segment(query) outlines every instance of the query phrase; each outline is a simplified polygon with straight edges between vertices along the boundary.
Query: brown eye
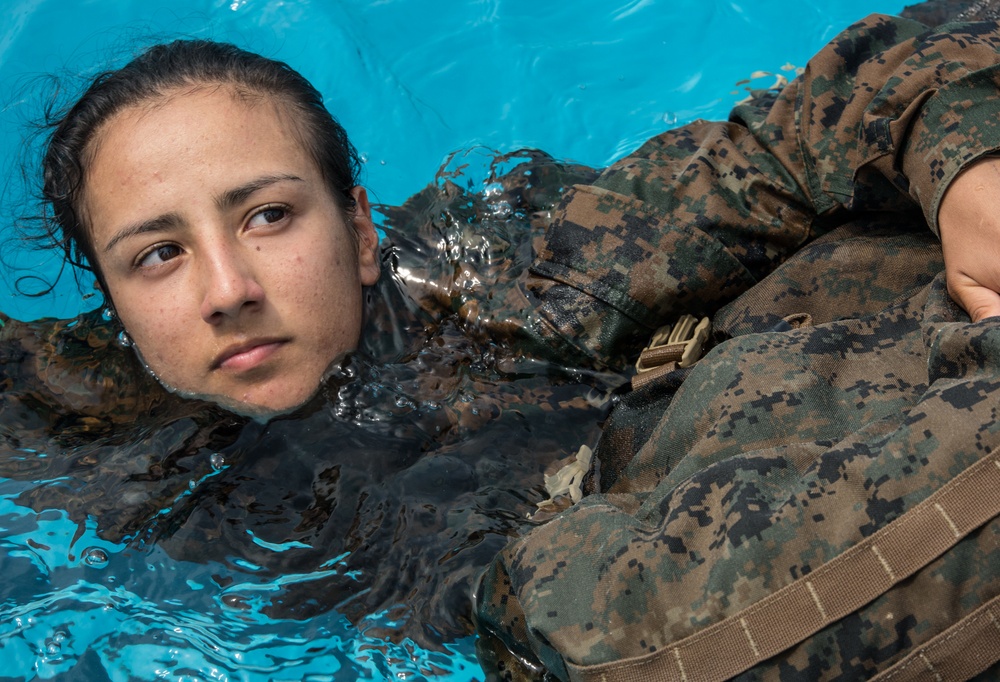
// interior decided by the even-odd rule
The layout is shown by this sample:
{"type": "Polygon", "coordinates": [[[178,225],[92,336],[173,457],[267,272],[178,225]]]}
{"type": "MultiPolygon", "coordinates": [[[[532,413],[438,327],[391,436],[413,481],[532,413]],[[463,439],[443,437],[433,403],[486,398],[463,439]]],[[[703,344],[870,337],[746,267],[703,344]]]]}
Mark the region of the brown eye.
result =
{"type": "Polygon", "coordinates": [[[280,222],[288,216],[288,212],[285,208],[278,206],[272,206],[259,211],[251,217],[248,223],[248,227],[252,228],[257,227],[261,227],[274,224],[280,222]]]}
{"type": "Polygon", "coordinates": [[[139,267],[154,267],[162,264],[180,255],[181,249],[177,245],[171,244],[164,244],[157,247],[142,257],[139,262],[139,267]]]}

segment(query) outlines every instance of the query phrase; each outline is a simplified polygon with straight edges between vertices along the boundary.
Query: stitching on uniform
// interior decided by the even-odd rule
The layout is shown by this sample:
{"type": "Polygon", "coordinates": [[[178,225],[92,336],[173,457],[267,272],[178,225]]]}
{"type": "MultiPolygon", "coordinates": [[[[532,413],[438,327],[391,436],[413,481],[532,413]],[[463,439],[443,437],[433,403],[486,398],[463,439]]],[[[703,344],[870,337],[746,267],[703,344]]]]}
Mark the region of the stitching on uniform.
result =
{"type": "Polygon", "coordinates": [[[823,605],[811,581],[806,581],[806,585],[816,605],[823,620],[826,621],[828,617],[823,605]]]}
{"type": "MultiPolygon", "coordinates": [[[[1000,455],[993,452],[955,477],[932,494],[940,496],[943,492],[953,490],[961,485],[971,476],[970,470],[980,471],[976,467],[980,465],[988,466],[984,460],[990,460],[1000,470],[1000,455]]],[[[768,604],[772,603],[777,597],[784,594],[796,584],[786,586],[777,592],[771,594],[744,610],[744,612],[752,615],[768,604]]],[[[725,620],[699,632],[682,639],[681,643],[686,647],[695,646],[706,637],[706,632],[714,632],[716,627],[726,624],[725,620]]],[[[618,670],[642,669],[648,665],[649,660],[636,660],[630,658],[613,665],[611,669],[618,670]]],[[[889,673],[884,673],[884,680],[889,680],[918,660],[915,652],[908,661],[896,663],[896,670],[889,673]]],[[[874,543],[870,547],[893,582],[897,581],[895,575],[874,543]]],[[[961,625],[956,632],[949,634],[948,640],[955,636],[962,630],[973,625],[980,616],[967,616],[968,622],[961,625]]],[[[740,617],[740,621],[746,635],[759,659],[759,654],[755,643],[750,635],[745,618],[740,617]]],[[[617,509],[612,505],[605,502],[600,502],[592,505],[592,509],[617,509]]],[[[828,564],[824,564],[813,573],[820,576],[829,573],[828,564]]],[[[857,556],[853,550],[864,551],[857,545],[839,556],[857,556]]],[[[876,537],[885,534],[887,526],[874,533],[876,537]]],[[[570,664],[574,669],[587,670],[592,666],[574,666],[570,664]]],[[[936,648],[941,643],[925,646],[926,651],[936,648]]],[[[679,646],[672,649],[679,662],[679,646]]],[[[993,613],[997,608],[991,608],[987,611],[993,619],[993,613]]],[[[1000,629],[1000,619],[996,619],[994,624],[1000,629]]],[[[592,667],[603,667],[609,664],[598,664],[592,667]]],[[[522,544],[526,541],[522,539],[515,542],[522,544]]],[[[915,510],[911,509],[906,514],[910,514],[915,510]]],[[[688,681],[685,674],[684,681],[688,681]]],[[[921,508],[926,509],[930,505],[921,508]]],[[[595,669],[594,673],[600,672],[595,669]]],[[[915,509],[920,508],[919,504],[915,509]]]]}
{"type": "Polygon", "coordinates": [[[925,656],[922,651],[917,655],[922,659],[928,671],[932,673],[937,681],[938,682],[943,682],[942,676],[937,672],[932,664],[929,659],[925,656]]]}
{"type": "Polygon", "coordinates": [[[761,656],[760,652],[752,636],[745,618],[740,618],[740,622],[743,630],[746,636],[751,647],[753,653],[756,658],[760,658],[761,656]]]}
{"type": "Polygon", "coordinates": [[[876,545],[872,543],[871,548],[891,581],[896,582],[896,577],[892,569],[876,545]]]}
{"type": "Polygon", "coordinates": [[[949,526],[953,533],[956,538],[960,538],[961,534],[958,528],[949,516],[944,509],[939,503],[935,503],[934,506],[935,508],[941,515],[945,520],[949,526]]]}
{"type": "Polygon", "coordinates": [[[680,672],[681,682],[687,682],[687,678],[686,673],[680,653],[678,648],[674,647],[672,650],[678,666],[680,672]]]}

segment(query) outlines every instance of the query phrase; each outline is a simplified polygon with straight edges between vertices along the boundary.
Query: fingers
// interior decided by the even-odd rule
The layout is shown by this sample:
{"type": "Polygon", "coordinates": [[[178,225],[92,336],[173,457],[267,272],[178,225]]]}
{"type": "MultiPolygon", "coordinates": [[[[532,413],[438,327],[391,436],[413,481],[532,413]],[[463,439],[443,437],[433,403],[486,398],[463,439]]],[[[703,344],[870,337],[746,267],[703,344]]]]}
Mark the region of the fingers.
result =
{"type": "Polygon", "coordinates": [[[976,161],[961,172],[950,184],[942,198],[938,214],[938,224],[945,263],[949,294],[970,316],[974,322],[1000,315],[1000,265],[1000,216],[996,209],[996,197],[1000,195],[1000,157],[988,156],[976,161]]]}
{"type": "Polygon", "coordinates": [[[987,286],[982,285],[967,276],[961,275],[953,277],[949,273],[948,280],[948,289],[951,296],[969,315],[974,323],[987,318],[1000,316],[1000,294],[987,286]]]}

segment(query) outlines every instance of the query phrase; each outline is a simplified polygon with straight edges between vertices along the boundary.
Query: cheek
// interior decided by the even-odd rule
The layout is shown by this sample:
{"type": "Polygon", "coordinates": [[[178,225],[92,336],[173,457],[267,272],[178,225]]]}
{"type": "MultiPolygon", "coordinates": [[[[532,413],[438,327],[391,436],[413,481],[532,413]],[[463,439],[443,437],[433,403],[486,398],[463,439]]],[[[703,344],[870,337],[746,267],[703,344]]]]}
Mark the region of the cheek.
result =
{"type": "Polygon", "coordinates": [[[157,296],[148,294],[138,298],[125,296],[115,298],[119,319],[136,347],[154,371],[162,372],[170,368],[183,369],[183,363],[186,355],[181,349],[190,348],[190,336],[193,331],[192,325],[193,321],[184,315],[174,296],[157,296]]]}
{"type": "Polygon", "coordinates": [[[353,260],[344,254],[328,253],[323,260],[296,258],[295,270],[300,276],[296,278],[294,299],[300,316],[312,327],[321,344],[338,354],[345,349],[344,344],[354,346],[360,329],[361,311],[361,288],[353,260]]]}

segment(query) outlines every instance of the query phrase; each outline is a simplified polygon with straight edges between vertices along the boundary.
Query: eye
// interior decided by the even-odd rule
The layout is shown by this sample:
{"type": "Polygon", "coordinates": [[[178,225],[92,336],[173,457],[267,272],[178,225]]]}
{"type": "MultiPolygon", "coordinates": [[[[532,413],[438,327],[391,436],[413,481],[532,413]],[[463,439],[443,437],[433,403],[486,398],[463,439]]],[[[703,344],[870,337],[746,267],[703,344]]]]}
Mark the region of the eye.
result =
{"type": "Polygon", "coordinates": [[[285,207],[278,205],[270,205],[262,208],[252,215],[246,225],[250,229],[264,227],[278,223],[286,219],[289,215],[289,210],[285,207]]]}
{"type": "Polygon", "coordinates": [[[155,247],[151,250],[140,256],[137,260],[137,267],[144,268],[155,267],[175,258],[181,254],[181,248],[174,244],[163,244],[155,247]]]}

